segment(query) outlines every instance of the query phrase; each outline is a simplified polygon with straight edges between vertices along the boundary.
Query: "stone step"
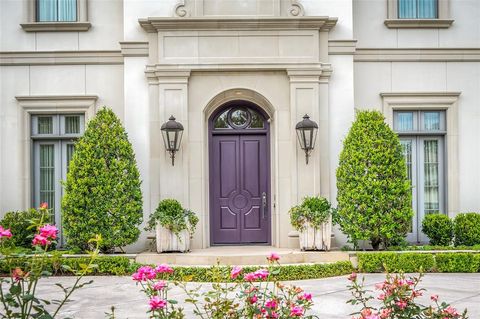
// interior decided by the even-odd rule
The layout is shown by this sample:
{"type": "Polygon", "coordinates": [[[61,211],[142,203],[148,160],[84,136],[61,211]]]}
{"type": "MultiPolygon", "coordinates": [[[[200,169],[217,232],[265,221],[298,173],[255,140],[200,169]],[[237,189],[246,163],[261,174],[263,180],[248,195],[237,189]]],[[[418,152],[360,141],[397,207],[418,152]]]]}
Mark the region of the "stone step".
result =
{"type": "Polygon", "coordinates": [[[267,246],[223,246],[219,247],[213,247],[205,249],[195,249],[187,253],[165,253],[145,252],[137,255],[136,261],[143,264],[155,264],[166,263],[170,265],[196,265],[200,266],[213,265],[218,262],[223,265],[265,265],[267,256],[272,252],[277,253],[280,257],[281,264],[325,263],[341,261],[348,261],[350,257],[348,252],[334,251],[327,252],[321,251],[303,251],[296,249],[279,248],[267,246]]]}

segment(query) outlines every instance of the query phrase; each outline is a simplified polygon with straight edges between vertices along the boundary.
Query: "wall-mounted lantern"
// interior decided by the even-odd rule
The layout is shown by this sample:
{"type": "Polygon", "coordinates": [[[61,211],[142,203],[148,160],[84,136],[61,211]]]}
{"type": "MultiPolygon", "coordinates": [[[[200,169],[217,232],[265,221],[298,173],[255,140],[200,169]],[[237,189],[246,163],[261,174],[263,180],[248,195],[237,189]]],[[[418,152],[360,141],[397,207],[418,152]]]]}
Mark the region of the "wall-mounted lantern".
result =
{"type": "Polygon", "coordinates": [[[311,152],[314,148],[318,127],[317,123],[311,120],[307,114],[305,114],[302,121],[298,122],[296,125],[296,129],[297,135],[301,148],[305,151],[306,159],[306,164],[308,164],[308,160],[311,152]]]}
{"type": "Polygon", "coordinates": [[[182,124],[176,121],[174,116],[172,115],[167,122],[166,122],[161,126],[161,130],[163,139],[165,146],[166,151],[168,151],[172,160],[172,166],[174,166],[174,162],[175,154],[180,148],[183,133],[184,129],[182,124]]]}

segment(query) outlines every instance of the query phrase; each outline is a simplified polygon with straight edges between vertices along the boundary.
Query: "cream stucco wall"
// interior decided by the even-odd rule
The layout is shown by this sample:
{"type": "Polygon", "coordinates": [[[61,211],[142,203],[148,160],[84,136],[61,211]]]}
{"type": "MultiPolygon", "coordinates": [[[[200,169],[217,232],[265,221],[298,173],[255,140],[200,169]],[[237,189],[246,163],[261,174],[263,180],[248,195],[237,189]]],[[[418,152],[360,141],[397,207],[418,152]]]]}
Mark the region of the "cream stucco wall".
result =
{"type": "MultiPolygon", "coordinates": [[[[336,202],[335,172],[342,143],[354,118],[354,109],[372,108],[382,110],[383,101],[380,93],[397,92],[461,92],[458,101],[458,205],[460,211],[480,211],[477,199],[480,179],[476,164],[480,151],[480,24],[480,2],[475,0],[449,1],[450,18],[455,22],[447,29],[389,29],[384,24],[387,14],[387,0],[299,0],[306,16],[336,17],[335,26],[319,32],[318,28],[274,25],[214,28],[207,30],[155,30],[155,19],[174,16],[177,0],[88,0],[87,20],[93,25],[88,31],[62,32],[27,32],[19,26],[28,20],[28,0],[1,0],[0,5],[0,213],[29,207],[29,188],[25,166],[22,115],[16,96],[70,95],[97,95],[96,107],[107,105],[113,108],[125,125],[134,148],[141,176],[145,219],[161,198],[176,197],[186,206],[199,213],[201,220],[193,242],[195,247],[209,246],[208,210],[208,158],[206,122],[215,96],[232,89],[261,94],[271,106],[271,134],[272,206],[272,244],[283,247],[296,247],[297,239],[286,236],[292,229],[288,220],[288,209],[306,195],[323,195],[336,202]],[[184,143],[173,168],[164,150],[159,130],[161,123],[172,113],[186,126],[184,143]],[[307,112],[320,126],[317,145],[309,165],[305,165],[304,156],[295,139],[294,125],[307,112]],[[120,50],[120,42],[141,48],[137,51],[120,50]],[[141,25],[138,19],[154,19],[141,25]]],[[[273,8],[282,16],[287,16],[292,1],[281,0],[278,7],[265,7],[267,11],[273,8]]],[[[148,234],[143,232],[139,241],[127,250],[138,251],[146,247],[148,234]]],[[[336,229],[334,246],[342,246],[346,241],[345,235],[336,229]]],[[[187,7],[197,0],[186,0],[187,7]]]]}

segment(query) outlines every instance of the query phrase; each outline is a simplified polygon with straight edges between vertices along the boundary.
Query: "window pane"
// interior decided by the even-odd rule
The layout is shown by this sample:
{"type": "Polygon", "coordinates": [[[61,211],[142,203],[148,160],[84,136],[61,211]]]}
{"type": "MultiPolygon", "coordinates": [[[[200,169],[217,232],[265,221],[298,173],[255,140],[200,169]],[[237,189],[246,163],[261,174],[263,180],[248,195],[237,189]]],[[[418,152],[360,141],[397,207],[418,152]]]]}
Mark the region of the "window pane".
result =
{"type": "Polygon", "coordinates": [[[67,172],[68,174],[70,163],[70,162],[72,159],[75,148],[75,145],[73,144],[67,144],[66,147],[66,162],[67,172]]]}
{"type": "Polygon", "coordinates": [[[437,18],[437,4],[438,0],[418,0],[418,18],[422,19],[433,19],[437,18]]]}
{"type": "Polygon", "coordinates": [[[395,129],[398,131],[412,131],[414,128],[414,117],[413,112],[398,112],[396,113],[395,124],[395,129]]]}
{"type": "Polygon", "coordinates": [[[252,118],[250,125],[250,128],[264,128],[264,120],[262,116],[257,112],[253,110],[250,110],[252,118]]]}
{"type": "Polygon", "coordinates": [[[58,21],[76,21],[77,19],[77,0],[58,0],[58,21]]]}
{"type": "Polygon", "coordinates": [[[228,109],[218,116],[214,123],[214,127],[215,129],[222,128],[229,128],[229,126],[227,121],[228,109]]]}
{"type": "Polygon", "coordinates": [[[79,134],[80,132],[80,116],[76,115],[78,116],[65,116],[65,133],[68,134],[79,134]]]}
{"type": "Polygon", "coordinates": [[[37,21],[41,22],[50,21],[57,21],[57,0],[37,0],[37,21]]]}
{"type": "Polygon", "coordinates": [[[53,118],[51,117],[38,117],[38,134],[52,134],[53,132],[53,118]]]}
{"type": "Polygon", "coordinates": [[[424,112],[423,116],[424,120],[424,130],[440,130],[440,112],[424,112]]]}
{"type": "Polygon", "coordinates": [[[424,208],[425,214],[438,213],[440,208],[439,189],[439,153],[438,140],[425,140],[424,143],[424,198],[425,196],[424,204],[424,208]]]}
{"type": "Polygon", "coordinates": [[[39,188],[40,196],[40,203],[46,202],[53,213],[55,209],[55,181],[54,144],[43,144],[39,146],[39,176],[40,190],[39,188]]]}
{"type": "Polygon", "coordinates": [[[236,109],[232,111],[230,116],[231,122],[234,126],[239,127],[245,127],[247,124],[250,118],[250,116],[249,112],[245,109],[236,109]]]}
{"type": "Polygon", "coordinates": [[[417,18],[417,1],[415,0],[398,0],[398,17],[401,19],[413,19],[417,18]]]}
{"type": "MultiPolygon", "coordinates": [[[[410,185],[413,186],[412,173],[412,140],[401,140],[400,142],[401,144],[407,171],[407,177],[410,182],[410,185]]],[[[409,232],[413,232],[413,218],[415,218],[415,216],[414,215],[410,221],[410,228],[409,232]]],[[[413,194],[412,195],[412,200],[411,204],[413,207],[413,194]]],[[[411,189],[412,193],[413,193],[413,188],[411,189]]]]}

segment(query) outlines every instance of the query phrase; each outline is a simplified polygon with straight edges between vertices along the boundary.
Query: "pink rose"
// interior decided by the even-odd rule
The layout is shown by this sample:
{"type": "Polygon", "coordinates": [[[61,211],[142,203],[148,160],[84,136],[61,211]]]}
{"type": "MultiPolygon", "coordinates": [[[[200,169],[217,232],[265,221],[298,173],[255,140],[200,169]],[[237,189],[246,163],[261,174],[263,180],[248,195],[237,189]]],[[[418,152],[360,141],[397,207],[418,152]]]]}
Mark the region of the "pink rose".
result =
{"type": "Polygon", "coordinates": [[[303,316],[304,309],[300,306],[294,306],[290,308],[290,316],[293,317],[299,317],[303,316]]]}
{"type": "Polygon", "coordinates": [[[348,276],[347,279],[351,281],[355,281],[357,278],[357,274],[354,272],[348,276]]]}
{"type": "Polygon", "coordinates": [[[244,275],[244,280],[250,282],[256,280],[256,275],[253,273],[248,273],[244,275]]]}
{"type": "Polygon", "coordinates": [[[272,252],[268,258],[267,256],[267,260],[271,261],[269,262],[277,261],[281,258],[280,257],[277,253],[272,252]]]}
{"type": "Polygon", "coordinates": [[[385,300],[385,296],[386,298],[385,294],[381,293],[383,294],[381,294],[376,298],[379,300],[385,300]]]}
{"type": "Polygon", "coordinates": [[[164,309],[167,305],[167,301],[157,296],[155,296],[151,298],[149,302],[150,308],[151,310],[164,309]]]}
{"type": "Polygon", "coordinates": [[[172,268],[166,264],[159,264],[155,269],[156,273],[167,273],[172,274],[174,272],[173,268],[172,268]]]}
{"type": "Polygon", "coordinates": [[[270,299],[265,302],[265,307],[272,309],[274,309],[277,307],[277,303],[276,300],[272,299],[270,299]]]}
{"type": "Polygon", "coordinates": [[[235,266],[232,270],[230,275],[231,279],[236,279],[239,275],[243,269],[243,268],[239,266],[235,266]]]}
{"type": "Polygon", "coordinates": [[[253,295],[253,296],[249,298],[250,305],[251,304],[253,304],[257,302],[258,298],[256,295],[253,295]]]}
{"type": "Polygon", "coordinates": [[[312,300],[312,294],[310,293],[304,293],[304,294],[299,296],[300,301],[301,300],[305,300],[310,301],[312,300]]]}
{"type": "Polygon", "coordinates": [[[436,301],[434,302],[438,301],[439,296],[436,294],[432,295],[431,295],[430,299],[433,301],[436,301]]]}
{"type": "Polygon", "coordinates": [[[407,306],[407,302],[403,300],[400,300],[395,303],[401,310],[404,310],[407,306]]]}
{"type": "Polygon", "coordinates": [[[0,228],[0,239],[4,237],[9,238],[13,237],[12,236],[12,234],[10,230],[11,229],[4,229],[1,225],[0,228]]]}
{"type": "Polygon", "coordinates": [[[263,269],[260,269],[254,272],[254,274],[256,277],[256,279],[262,279],[262,280],[267,278],[269,275],[269,273],[267,269],[261,268],[263,269]]]}
{"type": "Polygon", "coordinates": [[[56,226],[48,224],[45,225],[39,229],[40,233],[40,235],[46,238],[52,239],[56,239],[58,230],[56,226]]]}
{"type": "Polygon", "coordinates": [[[454,308],[450,306],[449,306],[441,312],[443,312],[443,313],[451,315],[457,316],[459,315],[455,308],[454,308]]]}
{"type": "Polygon", "coordinates": [[[389,318],[389,317],[391,314],[393,310],[390,308],[385,308],[387,309],[383,309],[380,315],[380,318],[385,319],[389,318]]]}
{"type": "Polygon", "coordinates": [[[150,280],[156,278],[156,273],[154,269],[152,267],[148,266],[142,266],[132,275],[132,279],[135,281],[143,281],[150,280]]]}
{"type": "Polygon", "coordinates": [[[43,202],[41,203],[39,208],[42,209],[48,209],[48,203],[47,202],[43,202]]]}
{"type": "Polygon", "coordinates": [[[32,243],[35,247],[37,245],[44,246],[49,245],[51,242],[45,237],[39,234],[36,234],[32,242],[32,243]]]}
{"type": "Polygon", "coordinates": [[[160,282],[156,282],[153,287],[153,290],[158,291],[164,289],[167,285],[165,281],[158,281],[160,282]]]}
{"type": "Polygon", "coordinates": [[[28,273],[25,273],[22,269],[17,267],[12,271],[12,275],[13,279],[17,282],[24,279],[24,278],[28,277],[28,273]]]}

